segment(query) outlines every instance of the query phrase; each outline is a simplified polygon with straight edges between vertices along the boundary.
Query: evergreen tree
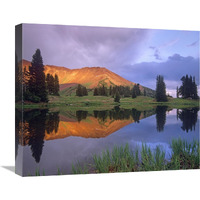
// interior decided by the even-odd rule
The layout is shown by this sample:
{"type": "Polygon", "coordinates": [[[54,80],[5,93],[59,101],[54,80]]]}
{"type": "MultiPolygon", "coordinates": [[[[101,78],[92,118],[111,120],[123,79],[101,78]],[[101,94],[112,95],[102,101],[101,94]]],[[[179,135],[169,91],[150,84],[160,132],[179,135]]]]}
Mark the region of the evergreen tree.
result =
{"type": "Polygon", "coordinates": [[[132,90],[132,98],[136,98],[137,97],[136,92],[136,86],[134,86],[132,90]]]}
{"type": "Polygon", "coordinates": [[[179,98],[179,89],[177,85],[176,93],[176,97],[179,98]]]}
{"type": "Polygon", "coordinates": [[[159,75],[157,77],[156,92],[156,98],[157,102],[163,102],[167,101],[166,90],[166,85],[165,85],[163,76],[159,75]]]}
{"type": "Polygon", "coordinates": [[[93,96],[98,96],[99,95],[98,92],[98,88],[95,88],[94,91],[93,96]]]}
{"type": "Polygon", "coordinates": [[[88,91],[87,91],[86,87],[82,87],[82,94],[83,96],[87,96],[88,95],[88,91]]]}
{"type": "Polygon", "coordinates": [[[112,96],[113,90],[112,85],[110,85],[109,94],[111,96],[112,96]]]}
{"type": "Polygon", "coordinates": [[[193,77],[192,86],[192,98],[194,99],[198,99],[198,96],[197,85],[195,81],[195,77],[193,77]]]}
{"type": "Polygon", "coordinates": [[[189,77],[187,74],[186,76],[184,76],[181,78],[182,84],[179,89],[178,91],[179,93],[182,97],[183,98],[187,98],[198,99],[197,85],[196,85],[195,81],[195,77],[192,78],[192,76],[189,77]]]}
{"type": "Polygon", "coordinates": [[[55,74],[54,83],[54,95],[60,96],[59,95],[59,79],[57,75],[58,74],[55,74]]]}
{"type": "Polygon", "coordinates": [[[40,101],[44,102],[48,102],[48,100],[46,88],[45,77],[43,61],[40,50],[38,48],[32,58],[31,66],[29,68],[29,72],[30,78],[28,83],[29,91],[33,96],[35,96],[40,99],[40,101]]]}
{"type": "Polygon", "coordinates": [[[76,91],[76,96],[80,96],[79,97],[83,96],[82,88],[80,84],[79,83],[76,91]]]}
{"type": "Polygon", "coordinates": [[[114,102],[116,102],[120,103],[120,95],[118,90],[117,89],[116,94],[114,100],[114,102]]]}
{"type": "Polygon", "coordinates": [[[157,131],[160,132],[164,131],[164,127],[166,122],[166,114],[168,107],[166,106],[157,106],[156,109],[156,119],[157,131]]]}
{"type": "Polygon", "coordinates": [[[130,87],[128,86],[127,85],[124,89],[124,97],[130,97],[131,91],[130,92],[130,87]]]}
{"type": "Polygon", "coordinates": [[[46,76],[46,88],[48,92],[49,95],[50,93],[50,75],[49,72],[46,76]]]}
{"type": "Polygon", "coordinates": [[[48,88],[49,86],[49,94],[53,95],[54,93],[54,89],[55,87],[54,82],[55,84],[53,75],[50,75],[49,79],[49,83],[48,88]]]}
{"type": "Polygon", "coordinates": [[[140,96],[141,94],[139,86],[139,84],[138,84],[135,86],[136,96],[140,96]]]}

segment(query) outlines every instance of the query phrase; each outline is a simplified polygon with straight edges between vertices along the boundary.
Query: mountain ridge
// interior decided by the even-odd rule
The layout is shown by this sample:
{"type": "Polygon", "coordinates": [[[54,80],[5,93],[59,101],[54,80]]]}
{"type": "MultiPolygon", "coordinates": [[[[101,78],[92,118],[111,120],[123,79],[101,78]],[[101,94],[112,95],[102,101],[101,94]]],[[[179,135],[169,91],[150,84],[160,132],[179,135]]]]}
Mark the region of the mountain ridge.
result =
{"type": "MultiPolygon", "coordinates": [[[[111,71],[104,67],[85,67],[74,69],[70,69],[66,67],[62,66],[48,65],[44,65],[44,70],[45,74],[49,74],[48,73],[53,75],[57,74],[59,78],[60,87],[61,89],[63,84],[63,89],[73,84],[80,84],[88,88],[89,89],[93,89],[96,87],[102,86],[103,85],[107,87],[110,87],[110,85],[115,86],[128,86],[132,88],[136,83],[130,81],[111,71]]],[[[151,89],[144,86],[140,85],[140,89],[143,93],[144,92],[144,88],[148,94],[148,96],[153,96],[155,92],[155,91],[151,89]]],[[[22,66],[24,71],[24,68],[29,69],[28,67],[31,66],[31,62],[26,60],[22,60],[22,66]]]]}
{"type": "MultiPolygon", "coordinates": [[[[114,85],[112,86],[117,85],[132,86],[136,84],[136,83],[129,81],[104,67],[98,67],[100,66],[94,67],[84,67],[76,69],[70,69],[66,67],[61,66],[49,65],[44,65],[44,69],[45,74],[49,73],[53,75],[57,74],[59,78],[60,84],[72,83],[76,83],[84,85],[88,88],[93,88],[102,85],[107,86],[114,85]]],[[[31,62],[26,60],[22,60],[22,66],[26,68],[27,71],[29,65],[30,67],[31,63],[31,62]]]]}

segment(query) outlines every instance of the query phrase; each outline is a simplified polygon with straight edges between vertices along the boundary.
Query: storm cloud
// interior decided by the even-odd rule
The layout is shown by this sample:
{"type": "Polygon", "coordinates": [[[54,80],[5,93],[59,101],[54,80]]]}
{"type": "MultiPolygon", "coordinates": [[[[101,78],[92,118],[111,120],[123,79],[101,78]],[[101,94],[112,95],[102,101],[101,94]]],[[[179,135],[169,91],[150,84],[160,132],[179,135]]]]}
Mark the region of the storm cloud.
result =
{"type": "Polygon", "coordinates": [[[156,87],[156,75],[163,75],[167,86],[167,91],[174,96],[176,87],[181,84],[180,80],[182,76],[188,74],[196,77],[197,84],[199,84],[199,51],[198,47],[199,39],[199,32],[175,31],[143,29],[123,28],[97,27],[75,26],[32,24],[23,24],[23,59],[32,60],[32,56],[38,47],[41,51],[44,64],[62,66],[73,69],[73,68],[92,67],[96,66],[105,67],[110,70],[131,81],[153,89],[156,87]]]}
{"type": "Polygon", "coordinates": [[[156,85],[156,76],[159,75],[163,75],[164,77],[167,88],[167,90],[173,92],[172,96],[178,85],[180,86],[181,82],[180,80],[182,76],[188,75],[195,76],[196,80],[196,83],[199,84],[199,58],[194,58],[190,56],[186,57],[184,57],[178,54],[174,54],[173,56],[169,56],[166,62],[145,62],[133,65],[128,65],[123,68],[120,73],[127,79],[154,89],[155,89],[156,85]]]}
{"type": "Polygon", "coordinates": [[[23,24],[23,30],[24,58],[25,59],[31,60],[34,53],[37,48],[41,50],[44,62],[44,64],[48,64],[67,67],[72,68],[79,68],[87,66],[99,66],[106,67],[111,69],[117,65],[127,64],[134,63],[134,61],[141,52],[141,44],[145,42],[145,38],[147,38],[150,30],[140,29],[109,28],[99,27],[64,26],[52,25],[43,25],[23,24]]]}

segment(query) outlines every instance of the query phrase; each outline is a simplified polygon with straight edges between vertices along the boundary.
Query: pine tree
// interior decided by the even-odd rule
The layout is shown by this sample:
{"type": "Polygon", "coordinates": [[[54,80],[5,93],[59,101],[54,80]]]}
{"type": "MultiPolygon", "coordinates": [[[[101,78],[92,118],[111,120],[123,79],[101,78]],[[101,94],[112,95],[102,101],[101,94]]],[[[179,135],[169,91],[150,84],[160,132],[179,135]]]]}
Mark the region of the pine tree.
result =
{"type": "Polygon", "coordinates": [[[88,91],[87,91],[86,87],[83,87],[82,85],[82,94],[83,96],[87,96],[88,95],[88,91]]]}
{"type": "Polygon", "coordinates": [[[120,95],[118,90],[117,89],[116,94],[114,100],[114,102],[116,102],[120,103],[120,95]]]}
{"type": "Polygon", "coordinates": [[[112,96],[113,90],[112,85],[110,85],[109,94],[111,96],[112,96]]]}
{"type": "Polygon", "coordinates": [[[179,98],[179,89],[177,85],[176,93],[176,97],[179,98]]]}
{"type": "Polygon", "coordinates": [[[98,88],[95,88],[94,91],[93,96],[98,96],[98,88]]]}
{"type": "Polygon", "coordinates": [[[48,86],[49,90],[49,94],[52,95],[54,94],[55,83],[53,75],[50,75],[49,78],[49,85],[48,86]]]}
{"type": "Polygon", "coordinates": [[[49,72],[46,76],[46,88],[48,92],[49,95],[50,93],[50,75],[49,72]]]}
{"type": "Polygon", "coordinates": [[[157,77],[156,92],[156,98],[157,102],[163,102],[167,101],[166,90],[166,85],[165,85],[163,76],[159,75],[157,77]]]}
{"type": "Polygon", "coordinates": [[[45,77],[43,61],[40,50],[38,48],[32,58],[31,66],[29,68],[29,72],[30,78],[28,83],[29,91],[33,96],[35,96],[40,99],[40,101],[44,102],[48,102],[48,100],[46,88],[45,77]]]}
{"type": "Polygon", "coordinates": [[[141,94],[139,86],[139,84],[137,84],[135,88],[136,90],[136,96],[140,96],[141,94]]]}
{"type": "Polygon", "coordinates": [[[130,92],[131,94],[130,90],[130,87],[128,86],[127,85],[124,89],[124,97],[130,97],[130,92]]]}
{"type": "Polygon", "coordinates": [[[192,78],[192,76],[189,77],[187,74],[186,76],[184,76],[181,78],[182,84],[179,89],[178,91],[179,93],[182,97],[183,98],[187,98],[198,99],[197,85],[196,85],[195,81],[195,77],[192,78]]]}
{"type": "Polygon", "coordinates": [[[54,95],[60,96],[59,95],[59,79],[57,75],[58,74],[55,74],[54,83],[54,95]]]}
{"type": "Polygon", "coordinates": [[[136,86],[134,86],[132,90],[132,98],[136,98],[137,97],[136,92],[136,86]]]}
{"type": "Polygon", "coordinates": [[[76,96],[80,96],[79,97],[83,96],[82,88],[80,84],[79,83],[76,91],[76,96]]]}

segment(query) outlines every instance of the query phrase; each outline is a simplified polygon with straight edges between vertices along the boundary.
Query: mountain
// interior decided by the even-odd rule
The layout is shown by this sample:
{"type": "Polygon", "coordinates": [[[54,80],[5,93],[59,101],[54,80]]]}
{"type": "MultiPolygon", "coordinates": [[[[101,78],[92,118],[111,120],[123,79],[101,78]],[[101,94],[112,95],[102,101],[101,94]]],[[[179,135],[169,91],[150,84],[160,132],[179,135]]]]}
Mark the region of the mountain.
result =
{"type": "MultiPolygon", "coordinates": [[[[89,89],[100,86],[104,85],[104,86],[108,87],[111,85],[115,85],[119,86],[120,85],[125,86],[129,86],[131,87],[137,83],[135,83],[127,80],[115,73],[103,67],[85,67],[78,69],[71,69],[64,67],[60,67],[52,65],[46,65],[44,66],[45,72],[45,74],[49,74],[48,73],[53,75],[57,74],[59,78],[60,87],[60,91],[66,88],[74,86],[75,87],[77,87],[77,83],[85,86],[89,89]]],[[[140,89],[142,92],[145,88],[147,95],[148,96],[153,96],[155,92],[154,90],[153,90],[140,85],[140,89]]],[[[22,60],[22,64],[24,70],[25,67],[28,71],[28,68],[31,64],[32,63],[26,60],[22,60]]]]}
{"type": "MultiPolygon", "coordinates": [[[[132,82],[125,79],[113,72],[103,67],[85,67],[78,69],[70,69],[65,67],[61,67],[50,65],[46,65],[44,66],[45,70],[45,74],[49,73],[53,75],[57,74],[58,75],[60,84],[64,84],[75,83],[81,84],[87,87],[88,88],[93,88],[102,85],[109,87],[111,85],[118,85],[131,86],[136,84],[132,82]]],[[[23,59],[23,69],[25,66],[27,70],[28,68],[31,64],[29,61],[23,59]]]]}
{"type": "MultiPolygon", "coordinates": [[[[77,137],[88,138],[103,138],[108,136],[126,126],[132,123],[136,122],[134,118],[131,115],[129,119],[124,119],[112,120],[108,116],[105,121],[106,122],[104,122],[93,116],[88,116],[87,118],[80,121],[77,121],[76,117],[72,118],[73,114],[70,118],[65,112],[64,115],[60,114],[59,115],[60,120],[58,124],[58,128],[51,131],[52,132],[47,132],[47,130],[45,130],[44,135],[44,141],[51,140],[61,139],[73,136],[77,137]]],[[[19,135],[20,140],[19,143],[24,146],[29,144],[29,141],[32,140],[32,136],[29,130],[30,126],[29,122],[24,122],[23,125],[24,130],[22,136],[22,131],[19,132],[20,136],[19,135]]],[[[144,112],[141,112],[141,113],[138,119],[141,120],[154,114],[155,114],[154,111],[149,111],[144,112]]]]}

